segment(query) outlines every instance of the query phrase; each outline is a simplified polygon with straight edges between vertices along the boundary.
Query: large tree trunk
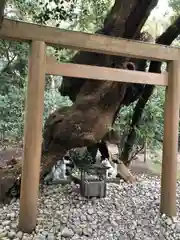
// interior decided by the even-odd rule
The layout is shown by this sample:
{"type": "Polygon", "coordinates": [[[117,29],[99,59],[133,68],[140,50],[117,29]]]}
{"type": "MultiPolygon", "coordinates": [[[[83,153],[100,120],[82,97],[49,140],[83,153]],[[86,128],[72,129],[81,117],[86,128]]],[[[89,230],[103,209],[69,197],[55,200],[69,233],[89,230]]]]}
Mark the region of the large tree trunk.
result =
{"type": "MultiPolygon", "coordinates": [[[[71,92],[74,96],[74,104],[68,108],[59,109],[49,116],[44,129],[44,135],[43,154],[41,164],[41,180],[56,162],[54,155],[62,156],[69,149],[73,148],[93,145],[102,139],[108,131],[111,126],[120,107],[126,97],[127,90],[130,85],[122,83],[104,81],[82,80],[77,79],[76,84],[80,87],[72,89],[72,85],[69,84],[70,87],[66,88],[66,94],[72,97],[71,92]],[[77,83],[81,81],[81,85],[77,83]]],[[[157,4],[157,0],[116,0],[115,4],[110,14],[106,19],[102,33],[117,36],[133,38],[138,38],[140,34],[140,31],[151,11],[157,4]]],[[[76,62],[81,63],[95,65],[115,67],[124,68],[126,59],[121,57],[104,56],[103,54],[87,53],[80,53],[76,57],[76,62]]],[[[0,198],[5,200],[7,196],[12,197],[12,187],[19,189],[19,179],[13,184],[14,179],[18,178],[20,171],[20,164],[9,171],[2,169],[0,172],[0,188],[1,194],[0,198]],[[10,186],[6,183],[10,181],[10,186]]],[[[75,79],[72,80],[73,84],[75,79]]]]}
{"type": "MultiPolygon", "coordinates": [[[[138,126],[142,116],[145,106],[153,92],[155,86],[150,85],[146,85],[134,109],[130,130],[127,136],[127,140],[125,142],[124,148],[122,153],[121,156],[121,160],[126,164],[124,165],[129,165],[131,161],[131,159],[129,159],[130,155],[131,152],[135,143],[136,136],[136,132],[135,130],[138,126]]],[[[156,43],[160,44],[169,45],[174,41],[180,33],[180,17],[174,21],[174,22],[163,34],[156,39],[156,43]]],[[[153,72],[160,73],[161,71],[161,62],[152,61],[149,68],[149,72],[153,72]]]]}

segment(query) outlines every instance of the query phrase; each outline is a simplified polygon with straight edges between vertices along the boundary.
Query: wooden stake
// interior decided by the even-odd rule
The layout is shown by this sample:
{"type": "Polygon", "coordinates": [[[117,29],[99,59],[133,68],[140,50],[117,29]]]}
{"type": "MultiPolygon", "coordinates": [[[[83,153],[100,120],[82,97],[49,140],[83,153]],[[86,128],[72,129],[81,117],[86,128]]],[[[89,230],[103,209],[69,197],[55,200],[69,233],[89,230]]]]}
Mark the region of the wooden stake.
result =
{"type": "Polygon", "coordinates": [[[37,41],[33,41],[31,47],[31,55],[29,63],[28,84],[27,92],[26,113],[25,123],[24,144],[24,154],[22,171],[21,186],[20,207],[19,228],[21,231],[29,233],[33,231],[36,225],[37,210],[38,192],[39,186],[40,164],[41,153],[42,135],[43,114],[44,106],[44,98],[45,76],[45,63],[46,47],[44,42],[37,41]]]}
{"type": "Polygon", "coordinates": [[[168,86],[166,89],[165,105],[164,124],[164,130],[163,153],[162,167],[161,188],[161,199],[160,212],[165,214],[169,216],[176,216],[176,183],[177,165],[178,143],[178,137],[179,115],[179,106],[180,84],[180,61],[173,61],[169,63],[169,71],[168,86]]]}

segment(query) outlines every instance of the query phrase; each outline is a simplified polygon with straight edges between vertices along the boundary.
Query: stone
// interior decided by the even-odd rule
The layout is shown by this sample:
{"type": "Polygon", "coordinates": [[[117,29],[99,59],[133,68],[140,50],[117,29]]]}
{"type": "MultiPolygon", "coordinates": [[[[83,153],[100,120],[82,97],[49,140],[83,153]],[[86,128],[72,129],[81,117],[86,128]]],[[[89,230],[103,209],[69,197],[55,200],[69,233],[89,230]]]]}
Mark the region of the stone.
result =
{"type": "Polygon", "coordinates": [[[180,234],[180,222],[178,222],[175,224],[177,232],[179,232],[180,234]]]}
{"type": "Polygon", "coordinates": [[[17,215],[13,212],[8,214],[7,213],[7,218],[13,220],[14,220],[14,219],[16,216],[17,215]]]}
{"type": "Polygon", "coordinates": [[[7,231],[2,231],[4,232],[0,232],[0,239],[6,237],[8,233],[7,231]]]}
{"type": "Polygon", "coordinates": [[[118,210],[122,207],[121,206],[119,203],[115,202],[115,204],[114,204],[116,209],[118,210]]]}
{"type": "Polygon", "coordinates": [[[6,220],[2,222],[2,226],[6,226],[10,224],[12,222],[10,220],[6,220]]]}
{"type": "Polygon", "coordinates": [[[74,234],[74,232],[70,229],[66,227],[62,230],[61,234],[63,237],[68,238],[72,237],[74,234]]]}
{"type": "Polygon", "coordinates": [[[86,216],[84,214],[80,216],[80,220],[82,221],[86,221],[86,216]]]}
{"type": "Polygon", "coordinates": [[[56,214],[59,216],[63,215],[62,214],[62,212],[60,211],[56,211],[56,214]]]}
{"type": "Polygon", "coordinates": [[[23,233],[20,231],[18,231],[18,233],[16,235],[17,238],[21,239],[23,237],[23,233]]]}
{"type": "MultiPolygon", "coordinates": [[[[30,240],[28,236],[24,235],[22,238],[22,240],[30,240]]],[[[36,240],[37,240],[37,239],[36,238],[36,240]]]]}
{"type": "Polygon", "coordinates": [[[67,217],[62,217],[60,220],[60,222],[64,224],[67,223],[67,219],[68,221],[67,217]]]}
{"type": "Polygon", "coordinates": [[[88,214],[92,215],[94,212],[95,211],[91,208],[89,209],[88,210],[88,214]]]}
{"type": "Polygon", "coordinates": [[[14,220],[16,216],[16,215],[13,211],[10,215],[11,220],[14,220]]]}
{"type": "Polygon", "coordinates": [[[91,228],[86,228],[84,229],[83,230],[83,234],[86,236],[91,236],[93,231],[91,228]]]}
{"type": "Polygon", "coordinates": [[[82,235],[83,231],[82,228],[75,226],[73,229],[74,232],[78,235],[82,235]]]}
{"type": "Polygon", "coordinates": [[[119,226],[117,222],[113,220],[110,221],[110,222],[113,227],[118,227],[119,226]]]}
{"type": "MultiPolygon", "coordinates": [[[[36,229],[32,234],[23,234],[21,231],[16,233],[19,208],[19,199],[7,205],[0,205],[0,239],[9,240],[56,240],[71,240],[114,240],[121,239],[125,240],[130,239],[161,239],[160,232],[166,239],[180,239],[180,223],[178,218],[172,221],[165,215],[162,217],[159,216],[159,209],[155,203],[159,199],[160,181],[159,177],[154,177],[143,175],[138,175],[136,184],[132,185],[122,182],[118,185],[113,183],[107,183],[107,197],[103,198],[87,199],[83,197],[78,193],[67,193],[68,187],[60,187],[59,185],[45,186],[39,197],[38,218],[36,229]]],[[[180,181],[177,181],[177,203],[178,212],[180,212],[180,181]]]]}
{"type": "Polygon", "coordinates": [[[16,236],[16,233],[13,231],[9,231],[11,232],[8,232],[8,236],[11,240],[12,239],[16,236]]]}
{"type": "Polygon", "coordinates": [[[47,236],[48,236],[48,232],[46,231],[42,231],[42,235],[47,236]]]}
{"type": "Polygon", "coordinates": [[[34,240],[46,240],[46,236],[40,234],[36,236],[34,236],[36,237],[32,239],[34,240]]]}
{"type": "Polygon", "coordinates": [[[17,229],[18,228],[18,224],[16,223],[12,223],[11,226],[12,229],[17,229]]]}
{"type": "Polygon", "coordinates": [[[10,231],[10,226],[8,225],[4,227],[5,230],[10,231]]]}
{"type": "Polygon", "coordinates": [[[80,239],[79,235],[75,235],[70,239],[73,240],[79,240],[80,239]]]}
{"type": "MultiPolygon", "coordinates": [[[[47,237],[47,240],[55,240],[56,239],[53,233],[49,233],[47,237]]],[[[45,236],[44,236],[45,237],[45,236]]],[[[45,239],[46,239],[46,238],[45,239]]]]}
{"type": "Polygon", "coordinates": [[[172,224],[172,220],[169,218],[167,219],[165,220],[167,221],[165,221],[167,225],[171,225],[172,224]]]}
{"type": "Polygon", "coordinates": [[[87,219],[90,223],[91,222],[93,221],[93,217],[91,215],[87,215],[87,219]]]}

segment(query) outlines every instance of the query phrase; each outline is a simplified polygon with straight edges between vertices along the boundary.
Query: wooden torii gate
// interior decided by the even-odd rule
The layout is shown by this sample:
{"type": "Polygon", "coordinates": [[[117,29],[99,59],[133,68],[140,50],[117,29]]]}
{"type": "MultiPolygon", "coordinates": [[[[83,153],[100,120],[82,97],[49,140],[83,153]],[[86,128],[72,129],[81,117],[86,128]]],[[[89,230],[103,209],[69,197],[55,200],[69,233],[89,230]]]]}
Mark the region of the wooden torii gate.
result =
{"type": "Polygon", "coordinates": [[[163,155],[162,166],[161,189],[161,195],[160,212],[172,216],[176,216],[176,181],[177,161],[178,139],[179,109],[180,79],[180,50],[176,48],[153,44],[139,42],[98,35],[63,30],[56,28],[43,26],[22,22],[4,19],[0,33],[0,39],[14,40],[30,42],[31,46],[28,79],[28,85],[26,105],[26,112],[24,138],[24,154],[22,171],[21,188],[20,205],[19,228],[24,232],[32,232],[36,225],[38,193],[40,169],[42,131],[42,120],[44,105],[44,96],[45,74],[49,74],[103,80],[107,80],[121,82],[126,82],[166,86],[164,125],[163,155]],[[56,45],[69,48],[112,55],[131,57],[152,60],[168,62],[168,73],[162,74],[150,73],[110,68],[84,65],[74,64],[59,64],[50,58],[46,57],[46,44],[51,45],[56,45]]]}

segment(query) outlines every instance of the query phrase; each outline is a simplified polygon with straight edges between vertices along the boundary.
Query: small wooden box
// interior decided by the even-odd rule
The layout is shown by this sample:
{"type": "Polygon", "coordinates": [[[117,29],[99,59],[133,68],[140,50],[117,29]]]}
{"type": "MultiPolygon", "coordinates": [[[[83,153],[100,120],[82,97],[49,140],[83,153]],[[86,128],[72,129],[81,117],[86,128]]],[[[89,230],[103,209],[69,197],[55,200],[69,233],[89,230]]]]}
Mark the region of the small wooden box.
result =
{"type": "Polygon", "coordinates": [[[90,170],[91,168],[91,175],[93,170],[93,175],[89,176],[88,175],[86,170],[85,169],[81,169],[81,180],[80,184],[81,192],[82,196],[89,198],[94,197],[106,197],[106,172],[107,168],[103,166],[95,165],[94,165],[88,169],[90,170]]]}
{"type": "Polygon", "coordinates": [[[87,181],[82,184],[81,188],[81,192],[83,196],[88,198],[93,197],[98,197],[103,198],[101,197],[106,197],[106,183],[105,185],[104,181],[93,180],[91,181],[87,181]]]}

